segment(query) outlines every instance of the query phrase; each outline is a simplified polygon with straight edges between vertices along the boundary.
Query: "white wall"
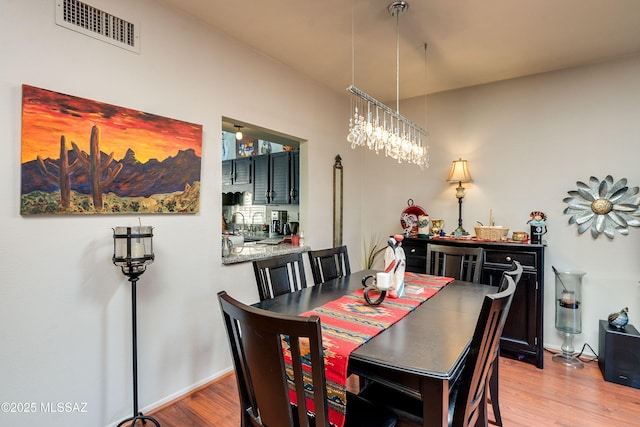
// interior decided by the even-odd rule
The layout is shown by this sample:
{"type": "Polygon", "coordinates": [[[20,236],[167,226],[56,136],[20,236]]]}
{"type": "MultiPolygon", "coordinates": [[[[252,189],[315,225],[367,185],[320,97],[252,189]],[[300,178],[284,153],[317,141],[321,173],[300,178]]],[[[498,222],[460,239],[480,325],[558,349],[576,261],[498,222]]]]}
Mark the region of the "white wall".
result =
{"type": "MultiPolygon", "coordinates": [[[[36,402],[40,411],[40,402],[87,402],[87,413],[61,414],[0,414],[0,425],[95,426],[111,424],[132,414],[130,284],[112,262],[112,226],[137,224],[137,217],[100,215],[20,217],[21,84],[25,84],[204,125],[200,213],[196,215],[146,215],[141,221],[154,227],[155,262],[140,279],[138,289],[139,377],[140,408],[147,410],[232,369],[216,295],[223,288],[246,303],[258,300],[251,264],[221,266],[220,221],[221,206],[220,161],[221,116],[229,116],[303,139],[302,162],[306,165],[301,184],[310,190],[304,197],[301,220],[307,241],[317,248],[331,245],[332,179],[333,157],[342,150],[346,171],[345,193],[346,203],[345,243],[355,246],[358,233],[359,156],[344,147],[348,97],[333,94],[279,64],[151,0],[103,2],[102,9],[140,23],[142,52],[138,55],[55,25],[55,8],[53,0],[0,1],[0,154],[0,186],[2,230],[0,245],[0,402],[36,402]]],[[[359,254],[353,253],[354,263],[359,263],[359,254]]]]}
{"type": "MultiPolygon", "coordinates": [[[[551,268],[582,270],[587,273],[583,280],[583,333],[575,337],[574,345],[578,351],[585,342],[598,352],[598,319],[605,319],[608,314],[628,305],[632,324],[640,312],[640,263],[640,228],[630,227],[629,236],[617,235],[612,241],[602,235],[594,241],[589,232],[579,235],[576,226],[568,224],[569,215],[563,214],[568,190],[576,190],[576,181],[587,182],[592,175],[602,180],[609,174],[615,179],[627,178],[629,187],[640,186],[640,170],[638,164],[640,125],[640,56],[608,63],[506,81],[428,96],[426,107],[432,152],[430,168],[422,171],[367,153],[362,186],[373,188],[376,192],[362,192],[362,212],[377,212],[365,219],[364,230],[382,229],[387,233],[400,231],[399,217],[410,197],[432,217],[445,219],[447,233],[457,228],[458,208],[454,185],[445,182],[452,161],[460,157],[467,158],[474,183],[468,184],[463,204],[463,227],[472,232],[477,220],[487,225],[491,208],[497,225],[529,232],[527,221],[532,210],[542,210],[549,216],[545,265],[544,343],[558,349],[563,339],[555,329],[555,278],[551,268]]],[[[401,107],[401,112],[419,123],[424,123],[425,99],[407,100],[401,107]]]]}

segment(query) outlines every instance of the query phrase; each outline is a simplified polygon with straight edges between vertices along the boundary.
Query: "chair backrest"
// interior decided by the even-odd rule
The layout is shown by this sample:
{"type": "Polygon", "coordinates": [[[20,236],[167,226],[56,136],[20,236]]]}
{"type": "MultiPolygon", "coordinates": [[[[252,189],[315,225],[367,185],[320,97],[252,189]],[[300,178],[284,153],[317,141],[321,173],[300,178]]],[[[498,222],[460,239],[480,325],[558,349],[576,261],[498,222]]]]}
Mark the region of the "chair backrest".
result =
{"type": "Polygon", "coordinates": [[[501,292],[485,296],[466,360],[464,368],[459,381],[457,398],[456,398],[453,416],[453,427],[474,426],[479,417],[486,417],[486,392],[487,378],[491,371],[495,354],[514,293],[516,286],[511,276],[506,275],[507,287],[501,292]]]}
{"type": "Polygon", "coordinates": [[[313,400],[316,426],[329,426],[325,371],[322,350],[321,324],[318,316],[303,317],[278,314],[242,304],[228,295],[225,291],[220,291],[218,296],[229,340],[236,375],[241,407],[241,426],[309,426],[303,374],[303,365],[308,366],[311,361],[310,371],[305,369],[305,377],[309,375],[313,385],[313,400]],[[289,390],[290,386],[296,391],[298,410],[294,409],[290,403],[289,390]],[[290,349],[291,365],[285,361],[283,349],[288,345],[290,349]]]}
{"type": "Polygon", "coordinates": [[[452,277],[457,279],[476,283],[480,283],[483,263],[483,249],[479,247],[473,248],[433,244],[429,243],[427,246],[427,260],[426,273],[431,275],[452,277]]]}
{"type": "Polygon", "coordinates": [[[290,292],[294,292],[307,287],[303,261],[302,253],[293,253],[254,261],[253,266],[258,288],[259,296],[261,301],[275,297],[290,292]]]}
{"type": "Polygon", "coordinates": [[[521,278],[523,272],[523,268],[519,261],[513,260],[511,268],[508,270],[503,272],[498,292],[502,291],[507,288],[508,282],[504,276],[510,276],[513,280],[516,285],[517,286],[521,278]]]}
{"type": "Polygon", "coordinates": [[[341,246],[332,248],[312,251],[308,252],[314,283],[317,285],[327,281],[346,276],[351,274],[347,246],[341,246]]]}

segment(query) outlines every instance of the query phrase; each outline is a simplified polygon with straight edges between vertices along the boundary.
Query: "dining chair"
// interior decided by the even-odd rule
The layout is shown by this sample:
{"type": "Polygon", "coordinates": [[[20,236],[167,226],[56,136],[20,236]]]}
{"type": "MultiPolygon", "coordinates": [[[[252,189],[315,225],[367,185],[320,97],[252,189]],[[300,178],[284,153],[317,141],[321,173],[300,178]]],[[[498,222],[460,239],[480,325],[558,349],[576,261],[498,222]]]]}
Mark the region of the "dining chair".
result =
{"type": "Polygon", "coordinates": [[[327,249],[313,250],[308,252],[314,283],[316,285],[323,283],[327,281],[346,276],[351,274],[347,246],[340,246],[327,249]]]}
{"type": "MultiPolygon", "coordinates": [[[[218,296],[230,345],[235,370],[241,409],[241,427],[272,426],[306,427],[310,426],[329,427],[327,394],[320,318],[316,316],[305,317],[280,314],[245,305],[228,295],[224,290],[218,296]],[[313,406],[309,409],[306,397],[309,381],[312,380],[313,396],[313,406]],[[291,362],[285,361],[283,344],[287,340],[290,348],[291,362]],[[289,388],[294,388],[297,399],[297,406],[290,404],[289,388]],[[315,415],[307,415],[312,410],[315,415]]],[[[390,410],[374,406],[357,395],[348,393],[344,427],[393,427],[398,419],[390,410]]]]}
{"type": "MultiPolygon", "coordinates": [[[[487,423],[487,389],[488,380],[495,354],[516,287],[515,283],[510,276],[505,276],[508,286],[502,292],[486,295],[479,315],[464,366],[458,380],[454,382],[450,391],[449,414],[449,425],[455,427],[483,426],[487,423]]],[[[392,387],[375,382],[371,382],[359,395],[373,404],[387,407],[398,415],[400,421],[406,421],[410,423],[422,422],[422,411],[423,405],[421,401],[392,387]]]]}
{"type": "Polygon", "coordinates": [[[504,290],[508,286],[508,282],[506,280],[505,276],[510,276],[514,281],[517,286],[522,276],[523,272],[523,268],[520,262],[512,259],[511,269],[504,271],[499,286],[498,292],[504,290]]]}
{"type": "MultiPolygon", "coordinates": [[[[499,377],[498,373],[499,369],[499,358],[500,348],[498,342],[495,353],[491,371],[489,375],[489,398],[488,400],[491,404],[494,416],[495,425],[502,426],[502,421],[499,403],[499,377]]],[[[499,287],[498,292],[505,290],[509,283],[506,279],[507,276],[511,277],[517,287],[523,272],[523,268],[519,261],[513,260],[510,270],[504,271],[501,280],[499,287]]]]}
{"type": "Polygon", "coordinates": [[[253,266],[258,288],[259,297],[261,301],[291,292],[294,292],[307,287],[303,261],[302,253],[292,253],[253,261],[253,266]]]}
{"type": "Polygon", "coordinates": [[[457,279],[476,283],[480,283],[483,264],[483,249],[479,247],[472,248],[433,244],[429,243],[427,246],[427,258],[426,273],[431,275],[452,277],[457,279]]]}

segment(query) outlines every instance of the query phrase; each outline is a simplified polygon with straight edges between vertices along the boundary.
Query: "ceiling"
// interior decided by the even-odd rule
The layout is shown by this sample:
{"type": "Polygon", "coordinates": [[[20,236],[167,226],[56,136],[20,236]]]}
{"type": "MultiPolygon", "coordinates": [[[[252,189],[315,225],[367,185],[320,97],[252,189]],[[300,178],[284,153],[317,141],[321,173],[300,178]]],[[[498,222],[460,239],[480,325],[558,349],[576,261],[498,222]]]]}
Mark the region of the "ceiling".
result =
{"type": "Polygon", "coordinates": [[[408,0],[408,10],[397,19],[388,12],[389,0],[160,0],[176,9],[201,20],[220,31],[285,64],[338,93],[345,93],[350,83],[388,105],[396,100],[397,51],[399,53],[400,99],[528,75],[590,64],[640,54],[640,0],[408,0]],[[399,31],[399,51],[395,48],[399,31]]]}

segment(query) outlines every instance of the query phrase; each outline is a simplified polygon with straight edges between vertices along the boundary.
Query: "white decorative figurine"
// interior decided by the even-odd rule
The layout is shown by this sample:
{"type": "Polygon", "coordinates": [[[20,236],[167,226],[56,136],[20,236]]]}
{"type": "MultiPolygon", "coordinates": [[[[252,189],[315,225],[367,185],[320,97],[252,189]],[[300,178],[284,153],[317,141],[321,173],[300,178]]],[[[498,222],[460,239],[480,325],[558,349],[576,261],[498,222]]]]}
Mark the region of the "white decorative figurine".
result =
{"type": "Polygon", "coordinates": [[[406,265],[406,259],[404,251],[401,246],[402,240],[405,238],[401,235],[394,235],[387,240],[388,247],[385,251],[384,258],[385,271],[391,275],[391,280],[390,289],[387,296],[391,298],[396,298],[404,296],[404,277],[406,265]]]}

